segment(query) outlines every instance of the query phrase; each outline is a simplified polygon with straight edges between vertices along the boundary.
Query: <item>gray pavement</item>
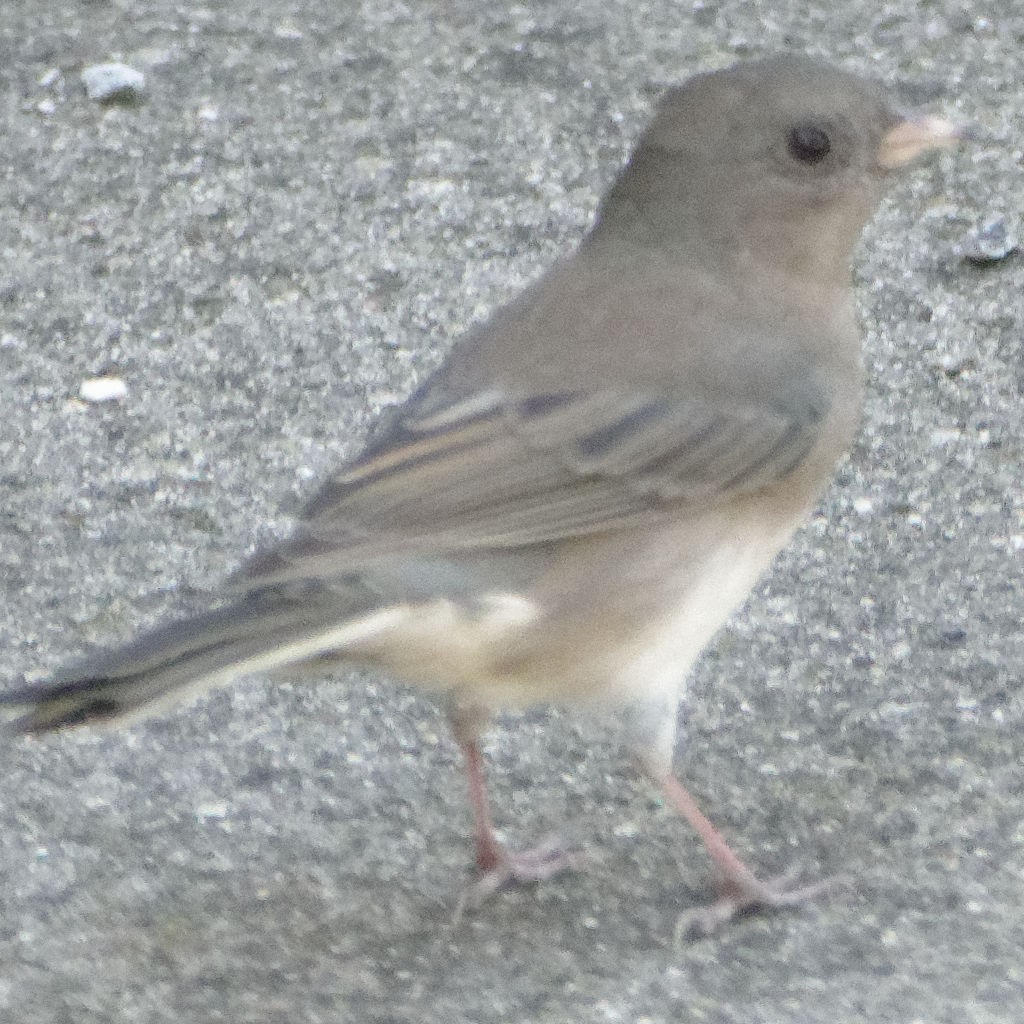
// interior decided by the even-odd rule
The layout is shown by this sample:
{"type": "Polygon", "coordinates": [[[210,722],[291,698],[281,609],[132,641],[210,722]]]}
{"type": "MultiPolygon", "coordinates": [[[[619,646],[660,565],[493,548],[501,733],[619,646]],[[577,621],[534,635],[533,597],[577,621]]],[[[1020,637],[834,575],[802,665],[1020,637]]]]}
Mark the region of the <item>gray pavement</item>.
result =
{"type": "Polygon", "coordinates": [[[1019,4],[590,1],[511,6],[463,2],[67,3],[6,0],[0,24],[3,92],[0,228],[0,683],[38,677],[89,647],[195,607],[252,546],[280,534],[320,474],[357,448],[374,413],[408,393],[458,333],[575,243],[659,90],[697,70],[784,48],[810,51],[907,86],[912,99],[981,123],[988,141],[926,167],[887,204],[868,235],[856,268],[871,379],[862,437],[812,521],[703,660],[692,682],[680,769],[744,857],[770,874],[797,863],[809,877],[850,872],[852,890],[818,909],[741,923],[709,941],[674,947],[676,917],[708,896],[705,858],[696,840],[629,771],[611,727],[541,710],[503,720],[488,742],[499,822],[513,843],[557,831],[590,850],[588,871],[497,897],[453,929],[450,915],[469,870],[469,817],[455,749],[435,708],[413,693],[366,674],[301,685],[257,679],[126,731],[0,742],[0,1020],[30,1024],[226,1021],[277,1024],[488,1022],[1015,1022],[1024,1008],[1024,855],[1021,676],[1024,542],[1024,257],[975,267],[961,251],[983,220],[1002,216],[1012,228],[1024,207],[1019,4]],[[85,97],[81,69],[114,58],[146,74],[141,99],[109,107],[85,97]],[[122,400],[82,402],[81,384],[102,376],[124,382],[122,400]]]}

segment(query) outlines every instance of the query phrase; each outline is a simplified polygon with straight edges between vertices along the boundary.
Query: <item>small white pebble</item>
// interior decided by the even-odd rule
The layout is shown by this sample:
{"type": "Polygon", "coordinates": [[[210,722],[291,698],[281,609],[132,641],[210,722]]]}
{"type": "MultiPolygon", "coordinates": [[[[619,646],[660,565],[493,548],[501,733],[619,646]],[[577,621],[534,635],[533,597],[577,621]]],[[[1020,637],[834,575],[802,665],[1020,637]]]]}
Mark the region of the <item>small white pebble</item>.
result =
{"type": "Polygon", "coordinates": [[[1005,217],[998,215],[986,219],[967,241],[964,247],[964,254],[967,260],[977,265],[987,265],[997,262],[1018,251],[1019,241],[1013,224],[1005,217]]]}
{"type": "Polygon", "coordinates": [[[124,380],[116,377],[105,376],[84,380],[80,386],[79,395],[84,402],[97,403],[123,399],[127,396],[127,386],[124,380]]]}
{"type": "Polygon", "coordinates": [[[891,700],[888,700],[881,703],[878,707],[878,714],[881,718],[888,719],[900,719],[915,714],[921,706],[919,702],[903,703],[891,700]]]}
{"type": "Polygon", "coordinates": [[[145,87],[145,78],[144,74],[124,64],[115,62],[87,67],[81,72],[81,79],[90,99],[102,102],[117,99],[129,99],[139,96],[145,87]]]}
{"type": "Polygon", "coordinates": [[[304,38],[303,32],[291,23],[286,22],[276,25],[273,29],[273,35],[277,38],[283,40],[300,40],[304,38]]]}
{"type": "Polygon", "coordinates": [[[38,85],[43,88],[48,88],[54,84],[59,80],[61,73],[59,68],[50,68],[38,79],[38,85]]]}
{"type": "Polygon", "coordinates": [[[411,200],[435,202],[452,193],[456,187],[452,180],[440,178],[421,178],[408,181],[406,185],[406,194],[411,200]]]}
{"type": "Polygon", "coordinates": [[[221,801],[216,802],[208,802],[200,804],[196,809],[195,813],[198,821],[221,820],[225,819],[228,814],[228,803],[221,801]]]}
{"type": "Polygon", "coordinates": [[[37,111],[45,116],[52,116],[56,111],[56,104],[53,99],[48,98],[39,102],[36,107],[37,111]]]}
{"type": "Polygon", "coordinates": [[[873,511],[873,504],[871,500],[865,497],[854,499],[853,508],[856,513],[861,516],[869,516],[873,511]]]}
{"type": "Polygon", "coordinates": [[[931,443],[935,446],[942,446],[960,441],[962,437],[962,432],[955,429],[937,429],[931,433],[931,443]]]}

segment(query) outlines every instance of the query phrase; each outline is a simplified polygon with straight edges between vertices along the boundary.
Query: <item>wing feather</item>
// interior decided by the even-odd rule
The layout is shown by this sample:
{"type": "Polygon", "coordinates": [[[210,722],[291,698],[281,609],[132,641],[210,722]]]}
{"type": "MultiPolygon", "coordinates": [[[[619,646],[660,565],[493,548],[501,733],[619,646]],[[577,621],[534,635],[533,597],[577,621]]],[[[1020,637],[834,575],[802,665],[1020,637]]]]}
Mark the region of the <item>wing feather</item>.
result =
{"type": "Polygon", "coordinates": [[[421,411],[413,404],[363,456],[334,475],[308,507],[298,533],[282,546],[246,564],[237,581],[246,586],[355,571],[404,551],[426,554],[521,547],[591,534],[637,522],[668,507],[704,509],[733,495],[753,491],[792,472],[814,446],[826,402],[817,400],[789,410],[638,392],[606,389],[512,397],[493,391],[421,411]]]}

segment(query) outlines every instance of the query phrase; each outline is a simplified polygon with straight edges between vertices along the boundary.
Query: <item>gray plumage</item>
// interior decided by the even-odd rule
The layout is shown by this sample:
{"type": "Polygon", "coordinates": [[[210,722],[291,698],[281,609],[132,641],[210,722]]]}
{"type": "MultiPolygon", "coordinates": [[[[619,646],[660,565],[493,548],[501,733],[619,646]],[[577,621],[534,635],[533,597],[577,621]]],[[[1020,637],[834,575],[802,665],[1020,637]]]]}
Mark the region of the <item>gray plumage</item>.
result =
{"type": "MultiPolygon", "coordinates": [[[[955,140],[956,132],[938,122],[901,120],[878,85],[792,55],[698,77],[666,96],[578,251],[458,343],[444,365],[374,437],[361,457],[334,473],[309,506],[292,540],[247,562],[230,582],[226,606],[199,618],[170,624],[47,685],[9,691],[0,701],[20,711],[12,726],[22,733],[131,716],[248,672],[345,661],[373,665],[446,695],[472,769],[477,732],[490,709],[543,701],[623,707],[629,742],[654,780],[669,779],[675,704],[689,665],[799,524],[854,435],[861,398],[861,367],[849,276],[851,251],[896,169],[923,149],[955,140]]],[[[478,860],[486,869],[505,859],[487,835],[486,810],[476,803],[478,860]]],[[[743,876],[745,904],[781,902],[787,897],[743,876]]]]}

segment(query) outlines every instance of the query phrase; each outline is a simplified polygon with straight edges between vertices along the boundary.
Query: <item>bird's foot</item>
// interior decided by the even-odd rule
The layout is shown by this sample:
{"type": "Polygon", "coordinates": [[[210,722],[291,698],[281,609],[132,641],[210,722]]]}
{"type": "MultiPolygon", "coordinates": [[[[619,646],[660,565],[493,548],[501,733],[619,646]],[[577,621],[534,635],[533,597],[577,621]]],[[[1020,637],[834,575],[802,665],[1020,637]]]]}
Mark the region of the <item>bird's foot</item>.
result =
{"type": "Polygon", "coordinates": [[[567,848],[553,838],[544,841],[532,849],[521,851],[495,850],[485,863],[480,863],[478,877],[463,892],[458,902],[454,915],[454,923],[458,923],[466,910],[478,907],[498,891],[510,887],[544,881],[563,872],[579,868],[585,859],[583,851],[567,848]]]}
{"type": "Polygon", "coordinates": [[[751,873],[744,871],[728,875],[719,873],[714,880],[719,895],[717,900],[708,906],[689,911],[680,916],[674,930],[674,939],[677,947],[686,941],[707,937],[735,918],[755,913],[768,912],[806,905],[848,887],[851,879],[842,875],[806,885],[794,885],[798,874],[792,871],[770,881],[761,881],[751,873]]]}

